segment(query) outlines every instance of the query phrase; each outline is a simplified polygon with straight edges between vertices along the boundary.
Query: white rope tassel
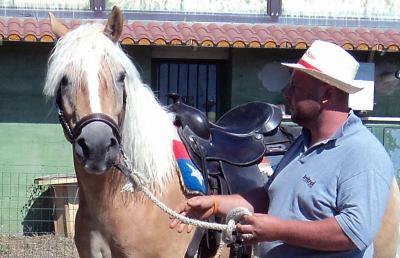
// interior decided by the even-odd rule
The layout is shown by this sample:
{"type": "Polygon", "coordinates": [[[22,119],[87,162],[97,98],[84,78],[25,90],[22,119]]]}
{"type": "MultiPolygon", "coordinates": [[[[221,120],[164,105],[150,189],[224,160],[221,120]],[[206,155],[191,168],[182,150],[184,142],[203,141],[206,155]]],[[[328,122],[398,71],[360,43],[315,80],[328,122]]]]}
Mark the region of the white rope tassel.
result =
{"type": "MultiPolygon", "coordinates": [[[[227,228],[223,233],[222,239],[220,241],[218,249],[216,255],[216,257],[221,257],[225,245],[235,242],[237,240],[237,236],[234,236],[233,233],[236,229],[236,223],[240,221],[241,217],[247,215],[251,215],[250,211],[246,208],[242,207],[238,207],[233,209],[227,214],[226,218],[227,224],[227,228]]],[[[245,239],[245,235],[249,235],[247,234],[243,235],[240,236],[245,239]]]]}
{"type": "MultiPolygon", "coordinates": [[[[226,220],[227,222],[227,230],[223,232],[224,234],[224,241],[227,243],[231,243],[236,241],[236,237],[232,234],[236,229],[236,225],[244,215],[251,215],[250,211],[246,208],[242,207],[238,207],[233,209],[227,214],[226,220]]],[[[240,236],[244,238],[245,238],[247,234],[243,235],[240,236]]]]}

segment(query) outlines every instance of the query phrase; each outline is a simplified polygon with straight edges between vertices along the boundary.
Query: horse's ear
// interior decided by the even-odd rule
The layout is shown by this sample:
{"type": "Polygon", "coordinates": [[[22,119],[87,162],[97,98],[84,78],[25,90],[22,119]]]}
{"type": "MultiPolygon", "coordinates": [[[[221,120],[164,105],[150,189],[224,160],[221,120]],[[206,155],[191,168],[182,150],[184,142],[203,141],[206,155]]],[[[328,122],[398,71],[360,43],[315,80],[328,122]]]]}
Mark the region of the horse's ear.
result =
{"type": "Polygon", "coordinates": [[[108,18],[108,20],[104,30],[105,35],[107,35],[113,42],[117,42],[122,33],[123,27],[123,17],[122,13],[118,7],[114,6],[108,18]]]}
{"type": "Polygon", "coordinates": [[[51,29],[53,32],[57,37],[61,37],[65,35],[69,31],[67,27],[60,22],[53,14],[54,13],[49,12],[49,16],[50,20],[51,29]]]}

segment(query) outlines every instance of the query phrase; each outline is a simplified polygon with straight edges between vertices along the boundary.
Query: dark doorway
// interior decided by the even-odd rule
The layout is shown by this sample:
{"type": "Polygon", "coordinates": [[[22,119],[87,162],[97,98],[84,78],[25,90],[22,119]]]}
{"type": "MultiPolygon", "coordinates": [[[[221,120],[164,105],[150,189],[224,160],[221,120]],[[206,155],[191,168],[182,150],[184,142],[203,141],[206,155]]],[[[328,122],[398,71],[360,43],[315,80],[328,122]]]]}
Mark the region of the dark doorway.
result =
{"type": "Polygon", "coordinates": [[[166,105],[170,104],[172,100],[167,97],[167,93],[178,93],[186,104],[190,105],[197,108],[205,113],[212,122],[221,115],[226,110],[226,106],[229,100],[226,96],[229,96],[226,84],[226,62],[218,60],[198,60],[176,59],[153,59],[152,68],[152,87],[162,104],[166,105]]]}

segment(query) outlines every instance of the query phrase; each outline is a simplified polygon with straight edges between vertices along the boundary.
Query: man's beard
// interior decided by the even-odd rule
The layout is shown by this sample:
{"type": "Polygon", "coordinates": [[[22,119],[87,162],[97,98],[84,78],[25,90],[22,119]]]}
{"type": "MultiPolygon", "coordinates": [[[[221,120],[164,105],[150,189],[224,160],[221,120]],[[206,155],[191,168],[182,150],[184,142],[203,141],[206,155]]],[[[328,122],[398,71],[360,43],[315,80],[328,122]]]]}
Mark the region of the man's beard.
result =
{"type": "Polygon", "coordinates": [[[308,100],[297,103],[295,110],[296,111],[292,113],[291,117],[292,121],[306,128],[310,128],[317,120],[321,111],[321,105],[316,101],[311,100],[308,100]]]}

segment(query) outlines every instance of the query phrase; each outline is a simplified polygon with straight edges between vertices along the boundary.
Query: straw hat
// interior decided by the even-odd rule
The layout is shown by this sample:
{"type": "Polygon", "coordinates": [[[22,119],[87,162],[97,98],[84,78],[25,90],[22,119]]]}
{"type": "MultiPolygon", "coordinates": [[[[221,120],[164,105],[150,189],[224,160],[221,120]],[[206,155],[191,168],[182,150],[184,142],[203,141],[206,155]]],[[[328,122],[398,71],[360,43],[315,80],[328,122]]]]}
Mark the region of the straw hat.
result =
{"type": "Polygon", "coordinates": [[[281,63],[284,65],[300,71],[304,72],[341,90],[348,93],[356,93],[364,88],[355,85],[354,81],[359,65],[359,64],[351,55],[338,45],[324,41],[316,40],[312,44],[299,61],[295,64],[285,63],[281,63]]]}

